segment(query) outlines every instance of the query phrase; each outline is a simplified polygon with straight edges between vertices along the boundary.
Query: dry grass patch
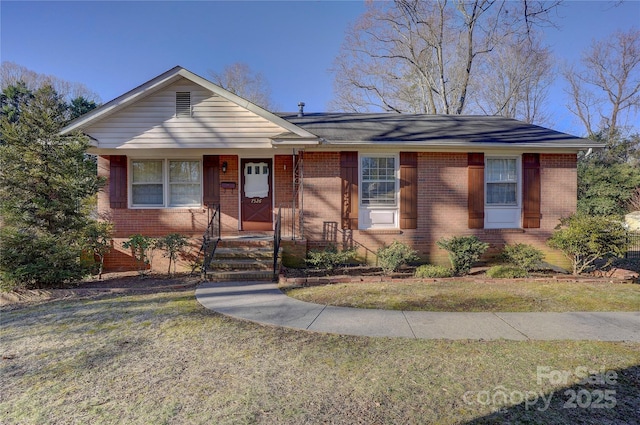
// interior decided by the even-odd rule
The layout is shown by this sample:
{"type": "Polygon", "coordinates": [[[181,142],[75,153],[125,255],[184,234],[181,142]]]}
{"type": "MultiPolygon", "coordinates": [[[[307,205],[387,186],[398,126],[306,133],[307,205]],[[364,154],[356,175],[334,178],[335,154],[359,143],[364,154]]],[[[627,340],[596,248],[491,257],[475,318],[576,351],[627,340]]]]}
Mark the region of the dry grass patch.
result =
{"type": "Polygon", "coordinates": [[[399,281],[380,283],[350,283],[304,287],[281,286],[289,296],[305,301],[347,307],[389,309],[411,311],[488,312],[546,312],[589,311],[638,311],[640,304],[640,285],[636,284],[546,281],[512,281],[496,280],[488,282],[476,282],[452,280],[447,279],[429,282],[405,282],[399,281]]]}
{"type": "Polygon", "coordinates": [[[640,408],[640,344],[585,342],[448,341],[375,338],[328,335],[263,326],[229,319],[205,310],[195,300],[193,291],[113,296],[94,299],[56,301],[2,312],[0,323],[0,395],[0,422],[4,424],[63,424],[80,423],[103,424],[244,424],[367,423],[386,424],[409,423],[551,423],[622,424],[635,417],[640,408]],[[561,371],[575,371],[577,367],[618,371],[617,384],[606,387],[615,391],[616,407],[604,409],[563,409],[567,389],[594,391],[594,387],[576,384],[578,378],[572,374],[566,383],[537,382],[536,369],[538,365],[561,371]],[[493,394],[504,389],[508,394],[527,393],[553,396],[553,403],[542,411],[543,403],[526,407],[517,397],[486,402],[476,396],[483,390],[493,394]]]}

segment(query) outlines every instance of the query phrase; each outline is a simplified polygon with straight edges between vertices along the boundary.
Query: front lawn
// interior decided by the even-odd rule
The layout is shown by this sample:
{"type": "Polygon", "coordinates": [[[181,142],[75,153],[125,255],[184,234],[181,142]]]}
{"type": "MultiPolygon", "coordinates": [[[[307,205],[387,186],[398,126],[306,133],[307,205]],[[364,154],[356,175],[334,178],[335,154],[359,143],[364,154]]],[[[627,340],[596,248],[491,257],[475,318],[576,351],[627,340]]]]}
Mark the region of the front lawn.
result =
{"type": "Polygon", "coordinates": [[[476,282],[451,279],[426,282],[406,281],[399,280],[386,282],[346,283],[305,287],[297,287],[290,285],[281,285],[282,289],[290,296],[304,301],[337,306],[415,311],[484,312],[545,312],[590,311],[638,311],[640,307],[640,284],[549,281],[537,281],[485,280],[476,282]]]}
{"type": "Polygon", "coordinates": [[[0,424],[63,424],[80,423],[103,424],[300,424],[497,423],[582,424],[633,423],[640,408],[640,344],[630,343],[559,341],[460,341],[377,338],[330,335],[285,329],[234,320],[206,310],[196,302],[193,290],[159,293],[129,294],[60,300],[0,311],[0,424]],[[590,380],[607,373],[616,377],[599,385],[590,380]]]}

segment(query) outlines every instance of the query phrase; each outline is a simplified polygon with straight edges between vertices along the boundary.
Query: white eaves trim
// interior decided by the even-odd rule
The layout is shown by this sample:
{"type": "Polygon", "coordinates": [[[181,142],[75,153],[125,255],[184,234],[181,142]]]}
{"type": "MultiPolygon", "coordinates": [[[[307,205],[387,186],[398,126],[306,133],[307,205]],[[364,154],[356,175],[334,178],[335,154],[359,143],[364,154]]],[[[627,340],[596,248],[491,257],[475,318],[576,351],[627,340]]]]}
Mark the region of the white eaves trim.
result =
{"type": "MultiPolygon", "coordinates": [[[[338,148],[347,146],[351,148],[358,147],[367,148],[378,147],[415,148],[443,148],[449,150],[452,148],[477,149],[488,148],[511,149],[517,150],[523,148],[532,148],[571,151],[581,151],[587,148],[575,145],[565,144],[561,142],[515,143],[476,142],[463,140],[440,142],[436,141],[420,142],[413,141],[405,142],[395,140],[391,141],[380,140],[372,141],[346,141],[342,140],[338,141],[322,140],[323,146],[328,147],[333,146],[338,148]]],[[[590,148],[600,149],[605,147],[605,143],[593,143],[590,148]]]]}
{"type": "Polygon", "coordinates": [[[170,84],[181,77],[185,78],[255,114],[285,129],[303,139],[318,140],[317,136],[297,126],[246,100],[179,66],[176,66],[170,70],[139,86],[75,120],[60,131],[62,135],[84,128],[101,119],[128,106],[137,100],[170,84]]]}

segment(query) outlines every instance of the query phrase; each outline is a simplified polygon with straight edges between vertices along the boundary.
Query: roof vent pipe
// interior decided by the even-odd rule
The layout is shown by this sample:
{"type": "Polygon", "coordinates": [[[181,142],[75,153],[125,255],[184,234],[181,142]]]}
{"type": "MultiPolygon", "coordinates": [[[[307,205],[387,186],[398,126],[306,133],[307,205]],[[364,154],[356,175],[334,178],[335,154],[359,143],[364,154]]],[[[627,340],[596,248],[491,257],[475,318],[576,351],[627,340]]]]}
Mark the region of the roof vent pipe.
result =
{"type": "Polygon", "coordinates": [[[303,117],[304,115],[304,109],[305,103],[303,102],[299,102],[298,105],[299,109],[298,113],[298,117],[303,117]]]}

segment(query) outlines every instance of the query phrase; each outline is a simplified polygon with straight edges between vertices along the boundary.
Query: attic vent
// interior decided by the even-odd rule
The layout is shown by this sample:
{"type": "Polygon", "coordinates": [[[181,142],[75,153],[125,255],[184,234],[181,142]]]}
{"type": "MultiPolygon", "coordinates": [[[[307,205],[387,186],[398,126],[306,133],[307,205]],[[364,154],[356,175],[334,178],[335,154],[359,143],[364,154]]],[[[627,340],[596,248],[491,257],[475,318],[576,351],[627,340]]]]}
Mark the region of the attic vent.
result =
{"type": "Polygon", "coordinates": [[[176,92],[176,117],[191,117],[191,92],[176,92]]]}

